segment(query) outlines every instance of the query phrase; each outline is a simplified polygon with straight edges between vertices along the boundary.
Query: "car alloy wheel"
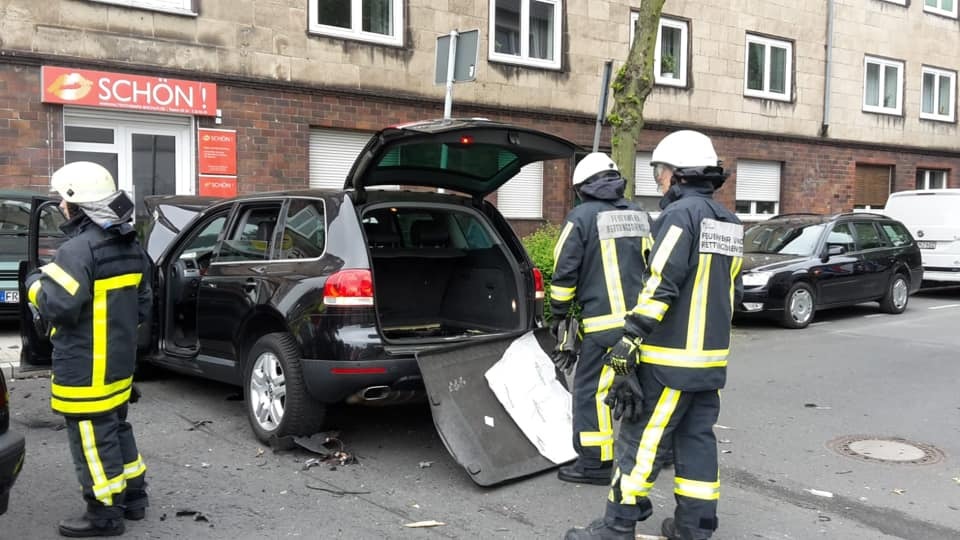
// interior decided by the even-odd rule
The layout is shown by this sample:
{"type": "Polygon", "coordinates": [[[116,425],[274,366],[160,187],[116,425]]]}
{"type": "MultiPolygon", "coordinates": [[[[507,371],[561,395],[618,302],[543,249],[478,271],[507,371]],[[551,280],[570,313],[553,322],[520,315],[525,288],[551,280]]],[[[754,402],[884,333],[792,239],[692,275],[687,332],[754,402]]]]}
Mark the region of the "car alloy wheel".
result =
{"type": "Polygon", "coordinates": [[[893,277],[884,296],[880,300],[880,309],[882,313],[899,314],[905,311],[909,300],[909,279],[904,273],[897,273],[893,277]]]}
{"type": "Polygon", "coordinates": [[[265,351],[255,359],[249,382],[249,405],[254,418],[261,428],[266,431],[272,431],[278,428],[283,419],[285,407],[286,385],[282,364],[274,353],[265,351]]]}
{"type": "Polygon", "coordinates": [[[790,289],[785,299],[783,314],[781,320],[781,324],[787,328],[800,329],[804,328],[809,325],[813,318],[815,310],[815,300],[813,291],[807,283],[801,282],[797,282],[790,289]]]}
{"type": "Polygon", "coordinates": [[[901,310],[905,308],[908,300],[909,290],[905,278],[897,277],[893,285],[893,293],[892,297],[894,306],[896,309],[901,310]]]}

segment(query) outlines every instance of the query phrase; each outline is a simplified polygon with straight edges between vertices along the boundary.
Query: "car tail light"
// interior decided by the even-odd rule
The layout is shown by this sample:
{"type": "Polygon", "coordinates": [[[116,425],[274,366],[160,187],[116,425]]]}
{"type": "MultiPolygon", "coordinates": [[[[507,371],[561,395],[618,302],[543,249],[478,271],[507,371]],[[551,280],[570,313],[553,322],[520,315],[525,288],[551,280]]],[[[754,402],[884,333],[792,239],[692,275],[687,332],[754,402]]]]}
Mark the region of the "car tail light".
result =
{"type": "Polygon", "coordinates": [[[542,272],[537,268],[533,268],[532,272],[534,281],[535,291],[535,299],[539,300],[543,300],[545,296],[544,282],[542,272]]]}
{"type": "Polygon", "coordinates": [[[324,304],[338,306],[370,306],[374,305],[372,275],[369,269],[350,269],[335,273],[328,278],[324,287],[324,304]]]}
{"type": "Polygon", "coordinates": [[[386,373],[386,367],[365,367],[363,368],[331,368],[331,373],[335,375],[357,375],[380,374],[386,373]]]}

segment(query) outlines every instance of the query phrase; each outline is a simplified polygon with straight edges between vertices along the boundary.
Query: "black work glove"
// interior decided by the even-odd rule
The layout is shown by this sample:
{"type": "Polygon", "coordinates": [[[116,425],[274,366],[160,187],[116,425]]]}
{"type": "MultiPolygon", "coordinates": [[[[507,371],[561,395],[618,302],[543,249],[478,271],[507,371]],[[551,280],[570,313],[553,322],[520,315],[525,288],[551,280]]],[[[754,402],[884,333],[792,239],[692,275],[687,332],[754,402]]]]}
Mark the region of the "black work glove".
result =
{"type": "Polygon", "coordinates": [[[604,400],[605,404],[610,407],[614,419],[629,422],[637,422],[641,417],[643,410],[643,391],[635,371],[623,376],[618,376],[607,396],[604,400]]]}
{"type": "Polygon", "coordinates": [[[552,361],[558,370],[568,373],[572,370],[579,356],[578,327],[574,319],[564,317],[553,321],[554,335],[557,341],[556,346],[551,356],[552,361]]]}
{"type": "Polygon", "coordinates": [[[626,375],[634,371],[639,361],[639,353],[641,340],[626,333],[610,350],[606,356],[606,362],[614,371],[618,375],[626,375]]]}
{"type": "Polygon", "coordinates": [[[129,399],[129,403],[137,403],[140,399],[142,395],[138,388],[136,384],[131,384],[131,393],[129,399]]]}
{"type": "Polygon", "coordinates": [[[550,333],[555,339],[559,340],[561,336],[558,335],[560,327],[568,315],[566,313],[560,314],[552,314],[552,318],[550,324],[550,333]]]}

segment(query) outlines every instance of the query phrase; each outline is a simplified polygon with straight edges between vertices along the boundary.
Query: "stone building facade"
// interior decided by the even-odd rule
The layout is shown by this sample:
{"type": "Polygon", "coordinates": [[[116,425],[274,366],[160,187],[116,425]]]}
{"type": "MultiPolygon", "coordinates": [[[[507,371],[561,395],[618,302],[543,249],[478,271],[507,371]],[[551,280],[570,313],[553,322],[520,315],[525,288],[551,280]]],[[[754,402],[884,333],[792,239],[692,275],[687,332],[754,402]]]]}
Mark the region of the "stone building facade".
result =
{"type": "MultiPolygon", "coordinates": [[[[539,128],[571,139],[588,150],[592,144],[604,63],[612,59],[615,69],[626,59],[638,0],[394,0],[328,2],[316,0],[9,0],[0,5],[0,188],[46,189],[51,172],[68,160],[97,159],[113,168],[122,186],[140,196],[153,193],[237,193],[339,185],[367,136],[383,126],[443,116],[444,87],[434,83],[436,39],[452,30],[480,30],[475,82],[454,85],[453,116],[490,118],[539,128]],[[228,135],[236,149],[224,151],[236,167],[221,170],[205,160],[208,136],[228,135]]],[[[960,186],[960,141],[956,111],[960,37],[956,1],[838,0],[811,2],[784,0],[666,0],[656,56],[657,85],[644,109],[647,125],[638,145],[638,196],[648,205],[656,198],[646,160],[658,140],[673,128],[694,128],[710,134],[732,176],[719,198],[749,221],[785,212],[834,212],[881,207],[890,190],[960,186]]],[[[526,170],[492,197],[521,233],[561,219],[572,204],[569,179],[573,163],[552,162],[526,170]]],[[[609,145],[609,130],[603,129],[600,147],[609,145]]]]}

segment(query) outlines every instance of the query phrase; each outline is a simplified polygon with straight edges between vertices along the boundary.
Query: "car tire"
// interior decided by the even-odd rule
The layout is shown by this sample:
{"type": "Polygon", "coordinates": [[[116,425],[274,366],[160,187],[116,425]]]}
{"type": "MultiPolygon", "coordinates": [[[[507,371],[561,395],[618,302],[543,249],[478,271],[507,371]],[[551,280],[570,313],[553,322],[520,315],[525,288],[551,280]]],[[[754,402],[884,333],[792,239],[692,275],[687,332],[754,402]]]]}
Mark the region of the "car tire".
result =
{"type": "Polygon", "coordinates": [[[909,278],[902,273],[897,272],[888,285],[887,291],[880,301],[880,308],[881,312],[891,314],[899,314],[904,312],[908,304],[910,287],[909,282],[909,278]]]}
{"type": "Polygon", "coordinates": [[[813,290],[811,286],[804,282],[796,282],[789,290],[784,301],[784,307],[781,322],[782,326],[793,329],[800,329],[805,328],[813,321],[815,310],[815,298],[813,290]]]}
{"type": "Polygon", "coordinates": [[[308,394],[304,380],[299,349],[293,337],[287,333],[271,333],[260,338],[249,351],[244,371],[244,395],[248,419],[257,438],[264,443],[270,443],[287,436],[311,435],[321,430],[325,418],[326,406],[316,401],[308,394]]]}

